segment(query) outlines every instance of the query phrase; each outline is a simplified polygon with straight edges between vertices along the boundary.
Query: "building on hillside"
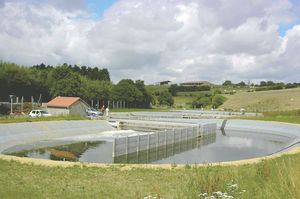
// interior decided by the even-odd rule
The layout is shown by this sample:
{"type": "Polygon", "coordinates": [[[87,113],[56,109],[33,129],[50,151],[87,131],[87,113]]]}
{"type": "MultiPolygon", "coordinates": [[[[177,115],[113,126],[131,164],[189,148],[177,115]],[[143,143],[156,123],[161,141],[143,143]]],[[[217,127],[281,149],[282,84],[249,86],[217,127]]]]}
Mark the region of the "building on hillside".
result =
{"type": "Polygon", "coordinates": [[[78,97],[57,97],[47,103],[47,111],[53,115],[55,116],[62,115],[68,115],[70,114],[75,115],[86,116],[87,115],[86,111],[89,106],[85,101],[78,97]]]}
{"type": "Polygon", "coordinates": [[[214,85],[212,83],[205,81],[190,81],[192,82],[188,82],[180,83],[181,86],[192,86],[197,85],[195,86],[200,85],[214,85]]]}
{"type": "Polygon", "coordinates": [[[167,85],[172,81],[167,80],[167,81],[156,82],[155,85],[167,85]]]}

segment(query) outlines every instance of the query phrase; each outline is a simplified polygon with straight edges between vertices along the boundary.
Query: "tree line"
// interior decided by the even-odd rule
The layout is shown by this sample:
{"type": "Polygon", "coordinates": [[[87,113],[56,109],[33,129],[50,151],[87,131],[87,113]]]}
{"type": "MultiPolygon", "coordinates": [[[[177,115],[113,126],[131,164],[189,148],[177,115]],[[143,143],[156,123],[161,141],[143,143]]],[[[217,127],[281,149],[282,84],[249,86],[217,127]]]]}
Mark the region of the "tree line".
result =
{"type": "Polygon", "coordinates": [[[26,101],[30,101],[32,95],[37,100],[41,94],[42,96],[42,101],[47,102],[57,96],[74,97],[79,97],[88,102],[100,100],[101,101],[122,101],[126,102],[126,107],[131,107],[148,108],[154,99],[153,96],[145,87],[144,81],[140,80],[134,81],[130,79],[124,79],[114,85],[110,80],[110,74],[106,68],[100,69],[96,67],[94,68],[83,66],[80,67],[75,65],[74,66],[66,64],[56,66],[56,67],[42,64],[29,67],[20,66],[16,64],[0,61],[0,101],[9,101],[9,95],[14,95],[19,97],[23,96],[26,101]]]}

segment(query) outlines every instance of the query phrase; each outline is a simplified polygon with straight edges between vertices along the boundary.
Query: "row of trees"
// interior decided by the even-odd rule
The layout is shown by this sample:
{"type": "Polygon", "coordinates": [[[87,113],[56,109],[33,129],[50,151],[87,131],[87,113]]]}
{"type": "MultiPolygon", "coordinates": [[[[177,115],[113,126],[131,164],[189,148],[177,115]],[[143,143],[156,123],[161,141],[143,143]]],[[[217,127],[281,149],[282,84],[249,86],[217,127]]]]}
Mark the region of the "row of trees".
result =
{"type": "MultiPolygon", "coordinates": [[[[108,71],[107,68],[104,68],[100,69],[97,67],[91,68],[93,67],[82,66],[80,67],[76,65],[73,66],[66,63],[64,63],[63,66],[65,66],[69,67],[72,71],[88,78],[92,80],[109,81],[110,81],[110,76],[108,71]]],[[[46,65],[42,63],[43,64],[35,65],[31,68],[34,68],[38,70],[45,71],[43,70],[49,71],[54,69],[55,67],[48,65],[47,67],[46,65]]]]}
{"type": "MultiPolygon", "coordinates": [[[[276,89],[291,88],[295,88],[299,86],[300,84],[300,83],[289,83],[285,84],[282,82],[276,83],[272,81],[261,81],[260,84],[255,84],[257,85],[252,84],[250,85],[257,87],[265,87],[265,89],[257,89],[260,90],[271,90],[276,89]]],[[[247,86],[245,82],[241,81],[240,83],[235,84],[230,81],[231,80],[227,80],[221,85],[226,86],[238,86],[242,87],[247,86]]]]}
{"type": "Polygon", "coordinates": [[[72,97],[77,96],[87,101],[95,100],[108,101],[125,101],[128,107],[141,107],[146,108],[150,106],[154,99],[151,93],[145,89],[144,81],[140,80],[135,81],[128,79],[124,79],[115,85],[110,81],[109,73],[107,69],[91,69],[95,72],[89,72],[85,73],[84,71],[91,71],[89,67],[85,70],[85,67],[72,66],[65,64],[55,67],[42,65],[36,65],[32,67],[21,67],[15,64],[0,61],[0,100],[7,101],[9,95],[24,96],[25,100],[30,101],[32,95],[36,100],[42,93],[42,99],[45,103],[57,96],[66,96],[72,97]]]}

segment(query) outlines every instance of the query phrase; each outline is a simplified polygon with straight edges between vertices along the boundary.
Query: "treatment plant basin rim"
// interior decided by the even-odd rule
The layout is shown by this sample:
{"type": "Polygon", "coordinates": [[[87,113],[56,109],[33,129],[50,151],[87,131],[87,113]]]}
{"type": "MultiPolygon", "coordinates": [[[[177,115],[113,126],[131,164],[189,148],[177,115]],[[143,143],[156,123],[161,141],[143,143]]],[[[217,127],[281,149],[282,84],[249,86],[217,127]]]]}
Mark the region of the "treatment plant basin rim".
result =
{"type": "MultiPolygon", "coordinates": [[[[286,135],[291,138],[296,138],[295,141],[299,140],[299,131],[300,127],[297,125],[286,124],[284,123],[265,122],[238,120],[229,120],[227,125],[225,129],[228,131],[231,127],[231,129],[236,129],[241,128],[241,124],[245,129],[245,125],[248,125],[247,130],[249,131],[263,130],[267,133],[271,133],[279,136],[283,134],[284,135],[286,135]]],[[[102,124],[97,128],[89,127],[88,131],[90,134],[93,130],[98,132],[101,128],[100,127],[101,125],[103,129],[104,122],[100,122],[102,124]]],[[[219,128],[221,120],[198,120],[198,122],[203,123],[213,122],[211,121],[217,122],[219,128]]],[[[64,135],[61,137],[66,137],[70,135],[66,128],[66,131],[62,132],[60,132],[64,135]]],[[[82,126],[86,126],[84,127],[90,126],[91,123],[88,121],[83,121],[83,123],[88,123],[82,126]]],[[[3,131],[2,125],[0,125],[0,135],[3,139],[3,135],[2,129],[3,131]]],[[[56,133],[60,134],[55,129],[51,129],[54,131],[49,133],[56,133]]],[[[81,135],[86,133],[85,131],[84,133],[80,133],[75,135],[76,136],[81,135]]],[[[3,144],[3,140],[2,138],[1,141],[0,146],[6,144],[3,144]]],[[[49,127],[49,122],[45,124],[49,127]]],[[[64,122],[57,122],[61,124],[64,122]]],[[[73,124],[68,126],[73,126],[74,128],[73,124]]],[[[81,125],[77,125],[77,129],[79,126],[81,125]]],[[[37,132],[38,135],[41,132],[37,132]]],[[[19,135],[20,138],[23,135],[19,135]]],[[[73,123],[75,122],[71,122],[71,124],[73,123]]],[[[22,138],[26,138],[26,136],[22,138]]],[[[69,123],[70,121],[66,122],[69,123]]],[[[109,127],[108,125],[107,128],[109,127]]],[[[30,128],[33,129],[35,128],[30,128]]]]}

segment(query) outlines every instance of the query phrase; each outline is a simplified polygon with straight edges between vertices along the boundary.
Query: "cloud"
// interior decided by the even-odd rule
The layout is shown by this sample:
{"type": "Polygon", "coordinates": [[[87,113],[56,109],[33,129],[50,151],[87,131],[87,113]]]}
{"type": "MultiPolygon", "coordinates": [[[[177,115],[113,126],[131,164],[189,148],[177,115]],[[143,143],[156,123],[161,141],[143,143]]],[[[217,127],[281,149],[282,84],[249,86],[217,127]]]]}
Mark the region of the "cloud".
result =
{"type": "Polygon", "coordinates": [[[82,11],[87,9],[88,8],[85,2],[85,0],[48,0],[47,3],[54,6],[59,9],[70,12],[75,11],[82,11]]]}
{"type": "Polygon", "coordinates": [[[288,31],[284,37],[279,37],[278,30],[280,24],[292,23],[298,20],[297,11],[298,7],[287,0],[246,1],[247,3],[236,0],[223,1],[219,0],[212,1],[198,0],[185,1],[181,0],[176,1],[168,0],[155,1],[145,0],[122,0],[116,3],[104,13],[103,18],[96,20],[90,19],[86,10],[87,6],[83,0],[66,1],[48,1],[36,2],[18,1],[8,2],[0,1],[0,18],[5,20],[0,20],[0,55],[0,59],[27,65],[37,64],[42,62],[54,65],[65,63],[102,67],[108,67],[114,83],[123,78],[144,79],[148,83],[164,80],[170,80],[177,82],[195,80],[204,80],[219,84],[228,79],[235,82],[253,80],[298,81],[300,72],[299,56],[295,53],[300,51],[300,29],[298,24],[288,31]]]}

